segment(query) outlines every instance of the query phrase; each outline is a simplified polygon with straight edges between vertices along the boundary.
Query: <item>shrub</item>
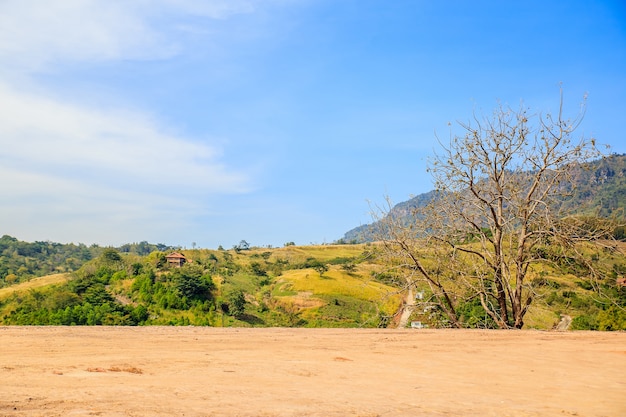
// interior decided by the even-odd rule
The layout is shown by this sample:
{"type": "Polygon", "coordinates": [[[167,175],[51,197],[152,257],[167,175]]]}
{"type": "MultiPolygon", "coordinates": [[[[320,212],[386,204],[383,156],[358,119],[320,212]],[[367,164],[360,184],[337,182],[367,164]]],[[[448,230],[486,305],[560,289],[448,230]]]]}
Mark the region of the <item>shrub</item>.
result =
{"type": "Polygon", "coordinates": [[[596,318],[590,315],[583,315],[576,317],[572,320],[571,327],[572,330],[597,330],[598,328],[597,322],[596,318]]]}

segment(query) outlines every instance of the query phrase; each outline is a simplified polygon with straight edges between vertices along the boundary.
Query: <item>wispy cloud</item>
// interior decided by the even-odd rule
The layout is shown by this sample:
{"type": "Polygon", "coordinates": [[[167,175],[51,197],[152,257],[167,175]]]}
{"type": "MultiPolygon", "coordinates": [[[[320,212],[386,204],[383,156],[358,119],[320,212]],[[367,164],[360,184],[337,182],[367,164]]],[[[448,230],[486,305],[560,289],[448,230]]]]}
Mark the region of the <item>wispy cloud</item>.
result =
{"type": "Polygon", "coordinates": [[[142,0],[138,1],[62,0],[57,1],[25,0],[8,0],[0,3],[0,60],[7,69],[26,71],[43,71],[52,70],[58,65],[79,62],[100,62],[127,59],[158,59],[175,55],[180,45],[168,33],[175,25],[176,17],[194,16],[212,19],[225,19],[236,14],[249,13],[255,10],[255,2],[235,0],[196,1],[192,0],[142,0]],[[169,23],[163,25],[164,15],[169,23]]]}
{"type": "Polygon", "coordinates": [[[236,14],[254,12],[256,2],[232,0],[199,1],[185,0],[128,1],[66,0],[47,2],[32,0],[9,0],[0,2],[0,173],[0,217],[11,220],[7,231],[36,238],[36,233],[67,240],[76,235],[89,241],[100,240],[118,242],[144,230],[153,222],[156,231],[164,218],[175,213],[193,213],[199,210],[197,202],[216,194],[247,192],[251,187],[251,175],[222,163],[222,151],[208,132],[202,139],[189,137],[157,121],[149,110],[130,109],[125,106],[103,108],[76,103],[43,84],[38,74],[65,70],[76,64],[114,63],[118,61],[163,59],[175,56],[180,50],[179,40],[169,32],[176,29],[175,19],[162,26],[165,17],[190,16],[212,19],[227,19],[236,14]]]}
{"type": "Polygon", "coordinates": [[[3,152],[10,157],[9,164],[22,170],[45,172],[50,175],[61,178],[67,175],[73,177],[77,175],[85,181],[107,183],[122,179],[130,186],[171,186],[175,181],[181,188],[194,187],[206,192],[245,192],[247,179],[245,175],[233,172],[219,163],[219,152],[207,144],[193,141],[188,138],[165,133],[163,128],[143,114],[119,110],[89,109],[74,106],[47,98],[14,91],[10,87],[0,84],[0,108],[6,109],[0,115],[0,133],[3,139],[3,152]]]}
{"type": "Polygon", "coordinates": [[[195,214],[198,210],[198,202],[217,194],[246,192],[250,187],[250,177],[245,173],[230,169],[220,162],[220,152],[215,147],[180,136],[165,133],[159,124],[140,113],[88,109],[14,91],[5,85],[0,85],[0,136],[1,151],[0,215],[18,230],[33,229],[56,236],[75,233],[80,230],[85,239],[89,233],[102,239],[103,233],[130,237],[150,228],[151,220],[157,226],[165,218],[195,214]],[[85,225],[91,220],[93,228],[85,225]]]}

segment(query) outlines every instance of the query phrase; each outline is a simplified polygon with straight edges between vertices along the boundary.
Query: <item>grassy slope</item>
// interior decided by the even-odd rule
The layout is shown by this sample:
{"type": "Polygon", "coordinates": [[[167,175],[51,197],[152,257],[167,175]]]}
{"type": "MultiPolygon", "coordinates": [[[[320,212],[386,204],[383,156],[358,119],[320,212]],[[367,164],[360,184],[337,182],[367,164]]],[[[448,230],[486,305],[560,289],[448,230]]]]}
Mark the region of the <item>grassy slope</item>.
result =
{"type": "Polygon", "coordinates": [[[15,293],[24,292],[35,289],[40,289],[65,282],[70,279],[70,274],[66,273],[59,273],[36,278],[29,281],[20,283],[9,287],[0,288],[0,299],[4,299],[15,293]]]}
{"type": "Polygon", "coordinates": [[[283,294],[286,289],[292,290],[296,294],[280,296],[282,300],[295,306],[308,307],[303,316],[308,320],[321,324],[344,324],[365,325],[367,321],[375,319],[378,312],[388,316],[394,314],[401,302],[401,297],[397,289],[385,285],[368,278],[368,274],[362,272],[348,273],[334,267],[321,275],[312,269],[295,270],[284,273],[280,280],[280,289],[283,294]],[[362,302],[373,304],[370,309],[363,310],[362,302]],[[371,308],[377,308],[377,312],[371,308]]]}
{"type": "MultiPolygon", "coordinates": [[[[374,281],[371,277],[372,270],[380,267],[367,262],[367,245],[329,245],[327,246],[293,246],[271,249],[255,249],[234,254],[235,261],[243,266],[259,260],[259,256],[265,253],[268,262],[286,261],[290,265],[304,264],[308,259],[313,258],[323,263],[331,263],[339,259],[353,259],[357,264],[355,269],[348,273],[337,265],[330,265],[328,270],[322,274],[310,268],[288,269],[278,276],[270,276],[267,286],[259,288],[255,281],[260,279],[244,274],[236,274],[230,277],[218,277],[217,282],[228,281],[227,285],[241,288],[248,294],[249,304],[246,310],[248,314],[269,325],[273,325],[277,310],[290,317],[297,317],[302,320],[298,325],[317,327],[351,327],[364,326],[373,327],[378,324],[379,315],[393,315],[401,304],[401,296],[397,289],[374,281]],[[269,311],[263,311],[259,306],[268,305],[269,311]]],[[[292,325],[289,321],[281,325],[292,325]]]]}

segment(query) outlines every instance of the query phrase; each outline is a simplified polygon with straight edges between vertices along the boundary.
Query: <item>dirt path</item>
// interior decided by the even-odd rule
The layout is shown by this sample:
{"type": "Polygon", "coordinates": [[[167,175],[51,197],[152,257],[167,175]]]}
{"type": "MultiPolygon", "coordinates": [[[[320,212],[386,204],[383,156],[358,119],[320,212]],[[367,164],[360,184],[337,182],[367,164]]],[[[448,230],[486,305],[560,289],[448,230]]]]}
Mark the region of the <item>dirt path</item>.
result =
{"type": "Polygon", "coordinates": [[[415,300],[412,286],[409,286],[406,297],[405,297],[402,308],[402,312],[400,318],[397,328],[399,329],[403,329],[407,327],[408,321],[412,313],[415,306],[415,300]]]}
{"type": "Polygon", "coordinates": [[[561,318],[559,322],[554,326],[554,330],[559,331],[566,331],[568,330],[570,326],[572,321],[572,317],[568,315],[561,314],[561,318]]]}
{"type": "Polygon", "coordinates": [[[106,417],[181,416],[189,417],[260,416],[269,417],[410,416],[431,417],[454,416],[506,416],[510,417],[565,416],[597,417],[626,415],[626,333],[509,331],[349,329],[252,329],[173,327],[0,327],[0,417],[21,417],[102,416],[106,417]]]}

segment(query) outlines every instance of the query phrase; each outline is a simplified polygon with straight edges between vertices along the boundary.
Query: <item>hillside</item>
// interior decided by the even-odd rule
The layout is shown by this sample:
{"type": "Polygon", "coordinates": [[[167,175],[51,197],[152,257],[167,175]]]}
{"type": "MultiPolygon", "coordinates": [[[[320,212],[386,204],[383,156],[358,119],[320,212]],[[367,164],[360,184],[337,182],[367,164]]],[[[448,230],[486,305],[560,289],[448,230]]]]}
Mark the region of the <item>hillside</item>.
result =
{"type": "MultiPolygon", "coordinates": [[[[218,250],[197,249],[183,252],[188,262],[181,268],[168,266],[165,258],[166,252],[154,251],[145,257],[108,248],[74,273],[47,277],[5,287],[0,293],[0,325],[191,325],[225,327],[393,327],[397,325],[405,295],[405,277],[395,273],[375,244],[315,246],[218,250]]],[[[536,270],[533,284],[537,290],[537,299],[527,315],[526,323],[529,328],[550,329],[558,323],[562,315],[572,318],[572,329],[626,330],[626,290],[616,284],[617,278],[626,274],[626,243],[614,251],[589,253],[590,259],[604,272],[598,288],[591,288],[577,277],[575,264],[545,265],[536,270]]],[[[446,325],[428,302],[428,287],[419,287],[414,290],[427,294],[424,301],[417,300],[409,321],[419,321],[432,328],[446,325]]],[[[490,327],[474,300],[468,300],[460,310],[467,327],[490,327]]]]}
{"type": "Polygon", "coordinates": [[[113,249],[105,249],[101,255],[70,275],[69,281],[58,280],[47,286],[35,286],[36,280],[7,287],[0,294],[0,324],[72,325],[181,325],[285,327],[384,327],[391,321],[401,305],[402,296],[397,286],[380,272],[385,270],[368,245],[336,245],[332,246],[288,247],[274,249],[254,248],[247,250],[189,250],[184,253],[189,262],[181,268],[168,266],[164,252],[156,251],[146,256],[121,253],[113,249]],[[29,283],[27,291],[19,290],[29,283]]]}
{"type": "Polygon", "coordinates": [[[67,273],[60,273],[58,274],[53,274],[35,278],[24,282],[1,288],[0,289],[0,299],[6,298],[17,293],[28,293],[29,291],[44,287],[48,287],[52,285],[66,282],[72,277],[67,273]]]}
{"type": "MultiPolygon", "coordinates": [[[[574,187],[571,191],[571,196],[561,202],[560,210],[570,213],[607,217],[613,215],[623,216],[626,211],[626,155],[614,155],[583,165],[572,167],[572,174],[574,187]]],[[[390,211],[390,215],[405,219],[408,223],[412,214],[428,204],[436,194],[433,190],[416,196],[407,201],[396,204],[390,211]]],[[[372,242],[380,239],[378,221],[370,224],[358,226],[346,232],[339,242],[359,243],[372,242]]],[[[620,235],[619,238],[626,237],[620,235]]]]}

